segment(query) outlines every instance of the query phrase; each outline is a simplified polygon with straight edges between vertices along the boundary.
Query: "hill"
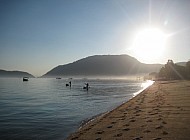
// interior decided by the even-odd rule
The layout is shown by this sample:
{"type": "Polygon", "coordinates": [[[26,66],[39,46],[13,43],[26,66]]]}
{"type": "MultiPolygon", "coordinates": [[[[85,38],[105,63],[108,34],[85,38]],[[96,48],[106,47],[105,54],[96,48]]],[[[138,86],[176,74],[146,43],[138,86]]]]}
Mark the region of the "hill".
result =
{"type": "Polygon", "coordinates": [[[188,62],[179,62],[175,64],[178,64],[176,65],[182,66],[186,66],[186,63],[188,62]]]}
{"type": "Polygon", "coordinates": [[[81,59],[72,63],[71,63],[64,65],[60,65],[54,68],[48,72],[44,75],[41,77],[47,77],[66,76],[117,76],[130,75],[146,73],[153,72],[158,72],[162,66],[161,64],[145,64],[141,63],[136,59],[130,56],[126,55],[97,55],[93,56],[90,56],[86,58],[81,59]]]}
{"type": "Polygon", "coordinates": [[[0,70],[0,77],[16,77],[14,78],[19,77],[17,78],[23,77],[27,77],[34,78],[34,76],[26,72],[18,71],[12,71],[0,70]]]}

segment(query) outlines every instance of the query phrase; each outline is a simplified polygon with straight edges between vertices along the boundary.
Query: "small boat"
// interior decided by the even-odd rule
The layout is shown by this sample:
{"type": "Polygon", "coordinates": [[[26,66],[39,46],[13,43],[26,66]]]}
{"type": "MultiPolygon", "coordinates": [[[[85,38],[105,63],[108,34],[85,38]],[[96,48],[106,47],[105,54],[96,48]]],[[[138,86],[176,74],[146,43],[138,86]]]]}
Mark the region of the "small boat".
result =
{"type": "Polygon", "coordinates": [[[84,85],[83,89],[87,89],[86,85],[85,87],[84,85]]]}
{"type": "Polygon", "coordinates": [[[59,77],[55,78],[58,79],[62,79],[59,77]]]}
{"type": "Polygon", "coordinates": [[[66,87],[70,86],[68,85],[70,84],[66,84],[66,87]]]}
{"type": "Polygon", "coordinates": [[[23,77],[23,81],[28,81],[29,79],[29,77],[23,77]]]}
{"type": "Polygon", "coordinates": [[[71,88],[71,81],[68,83],[66,83],[66,87],[70,86],[71,88]]]}
{"type": "Polygon", "coordinates": [[[89,87],[89,84],[87,83],[84,84],[87,86],[83,86],[83,90],[84,89],[88,91],[89,87]]]}

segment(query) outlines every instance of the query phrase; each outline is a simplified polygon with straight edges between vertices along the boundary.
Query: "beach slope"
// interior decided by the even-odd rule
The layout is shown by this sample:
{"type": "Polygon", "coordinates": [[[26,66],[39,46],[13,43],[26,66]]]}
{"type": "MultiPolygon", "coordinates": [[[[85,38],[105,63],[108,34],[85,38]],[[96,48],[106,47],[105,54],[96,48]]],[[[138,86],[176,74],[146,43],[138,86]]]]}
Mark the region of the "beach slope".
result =
{"type": "Polygon", "coordinates": [[[166,81],[162,82],[156,82],[137,96],[108,113],[101,116],[90,122],[73,134],[66,139],[71,140],[120,140],[158,140],[189,140],[190,136],[190,81],[166,81]]]}

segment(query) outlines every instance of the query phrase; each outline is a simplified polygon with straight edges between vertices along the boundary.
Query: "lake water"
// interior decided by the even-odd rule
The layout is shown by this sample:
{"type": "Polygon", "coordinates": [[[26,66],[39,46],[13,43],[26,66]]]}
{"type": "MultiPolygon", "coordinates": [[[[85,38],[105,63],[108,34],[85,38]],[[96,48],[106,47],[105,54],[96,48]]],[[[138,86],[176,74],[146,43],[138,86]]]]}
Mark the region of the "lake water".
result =
{"type": "Polygon", "coordinates": [[[8,79],[2,78],[0,81],[0,139],[34,139],[55,140],[64,139],[71,133],[77,130],[83,121],[91,118],[96,115],[110,110],[133,97],[138,91],[143,89],[147,84],[137,81],[119,80],[115,80],[107,79],[109,80],[77,79],[72,79],[72,87],[70,88],[64,85],[70,81],[67,79],[59,79],[31,78],[28,82],[24,82],[19,78],[6,78],[8,79]],[[88,91],[82,89],[85,82],[89,83],[90,87],[88,91]]]}

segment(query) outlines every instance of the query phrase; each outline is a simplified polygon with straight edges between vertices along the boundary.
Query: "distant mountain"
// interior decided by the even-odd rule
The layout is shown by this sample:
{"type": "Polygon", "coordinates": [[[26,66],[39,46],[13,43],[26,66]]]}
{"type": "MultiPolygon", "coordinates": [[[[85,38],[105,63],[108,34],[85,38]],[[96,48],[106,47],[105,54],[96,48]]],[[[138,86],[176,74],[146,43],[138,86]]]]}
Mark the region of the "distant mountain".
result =
{"type": "Polygon", "coordinates": [[[179,62],[175,64],[178,64],[176,65],[182,66],[186,66],[186,63],[188,62],[179,62]]]}
{"type": "Polygon", "coordinates": [[[54,68],[48,72],[44,75],[41,77],[47,77],[66,76],[117,76],[130,75],[146,73],[154,72],[158,72],[162,66],[161,64],[145,64],[141,63],[136,59],[130,56],[126,55],[94,55],[96,56],[92,56],[85,58],[79,60],[65,65],[60,65],[54,68]]]}
{"type": "Polygon", "coordinates": [[[0,70],[0,77],[19,77],[17,78],[22,77],[27,77],[34,78],[34,76],[26,72],[18,71],[12,71],[0,70]]]}

